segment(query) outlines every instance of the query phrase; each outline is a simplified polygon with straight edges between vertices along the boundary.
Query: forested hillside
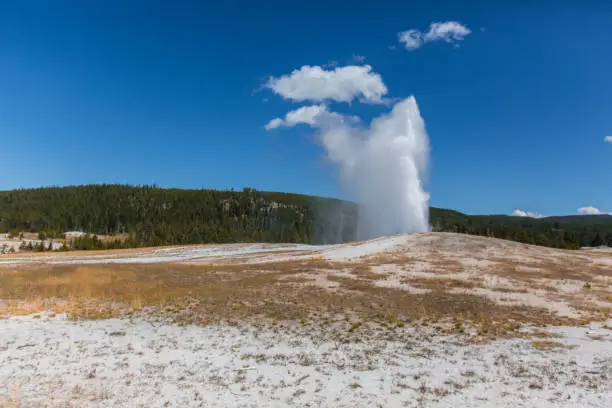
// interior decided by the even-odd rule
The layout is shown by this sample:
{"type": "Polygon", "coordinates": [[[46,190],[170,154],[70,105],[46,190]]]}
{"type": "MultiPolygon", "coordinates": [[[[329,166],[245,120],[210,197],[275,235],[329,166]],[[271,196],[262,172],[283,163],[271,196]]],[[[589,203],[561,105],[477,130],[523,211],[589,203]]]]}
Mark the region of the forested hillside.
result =
{"type": "MultiPolygon", "coordinates": [[[[76,246],[83,249],[107,246],[122,247],[219,242],[300,242],[316,244],[347,242],[356,239],[357,208],[355,204],[339,200],[285,193],[261,192],[250,189],[234,191],[163,189],[152,186],[93,185],[84,186],[29,189],[0,192],[0,232],[42,232],[49,236],[58,236],[67,231],[83,231],[91,234],[106,235],[124,234],[125,238],[120,241],[104,244],[92,238],[83,238],[76,246]]],[[[583,246],[612,245],[612,216],[556,217],[537,219],[501,216],[472,216],[449,210],[432,208],[430,216],[434,230],[478,234],[561,248],[576,248],[583,246]]]]}
{"type": "Polygon", "coordinates": [[[569,216],[538,218],[520,217],[500,215],[468,215],[446,211],[439,213],[432,208],[431,220],[434,231],[447,231],[487,236],[552,247],[570,249],[577,249],[581,247],[608,245],[612,247],[612,215],[569,216]]]}
{"type": "Polygon", "coordinates": [[[354,205],[339,200],[319,198],[293,194],[259,192],[251,189],[245,189],[239,192],[229,191],[163,189],[151,186],[93,185],[72,187],[19,190],[0,192],[0,232],[44,232],[50,236],[57,236],[66,231],[82,231],[94,234],[128,234],[127,246],[139,246],[217,242],[294,242],[327,243],[353,240],[356,210],[354,205]]]}

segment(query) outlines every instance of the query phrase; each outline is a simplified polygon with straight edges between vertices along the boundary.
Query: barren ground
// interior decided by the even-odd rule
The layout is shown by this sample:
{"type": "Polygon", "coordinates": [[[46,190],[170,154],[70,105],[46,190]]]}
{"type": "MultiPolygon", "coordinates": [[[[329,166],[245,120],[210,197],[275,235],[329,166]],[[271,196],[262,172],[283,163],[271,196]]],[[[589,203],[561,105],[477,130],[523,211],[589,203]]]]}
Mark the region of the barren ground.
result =
{"type": "Polygon", "coordinates": [[[324,247],[258,244],[207,245],[86,253],[6,255],[0,257],[0,348],[0,407],[16,406],[377,406],[610,406],[612,396],[612,253],[605,251],[564,251],[481,237],[440,233],[404,235],[345,245],[324,247]]]}

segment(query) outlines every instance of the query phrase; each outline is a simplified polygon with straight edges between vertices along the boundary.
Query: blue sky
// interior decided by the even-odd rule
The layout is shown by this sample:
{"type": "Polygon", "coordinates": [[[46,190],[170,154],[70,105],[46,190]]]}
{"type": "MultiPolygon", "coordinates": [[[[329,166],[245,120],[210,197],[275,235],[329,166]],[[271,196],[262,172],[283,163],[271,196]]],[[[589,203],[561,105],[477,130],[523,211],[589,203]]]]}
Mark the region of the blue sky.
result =
{"type": "MultiPolygon", "coordinates": [[[[384,2],[312,1],[302,4],[272,1],[250,5],[246,2],[160,1],[25,1],[0,3],[0,189],[92,183],[157,184],[166,187],[199,188],[254,188],[343,197],[333,166],[328,163],[307,126],[274,133],[263,129],[268,121],[300,106],[260,88],[270,76],[282,76],[305,65],[322,66],[334,61],[340,66],[369,64],[387,85],[389,97],[416,97],[430,137],[432,166],[428,185],[432,205],[473,213],[509,213],[518,208],[543,214],[576,214],[578,207],[593,206],[612,213],[612,144],[603,140],[612,133],[612,6],[562,2],[514,2],[515,6],[474,6],[477,2],[384,2]],[[427,31],[431,22],[457,21],[472,31],[454,45],[441,41],[427,43],[410,51],[398,42],[397,33],[412,29],[427,31]]],[[[336,109],[357,114],[366,120],[389,109],[385,106],[354,103],[336,109]]]]}

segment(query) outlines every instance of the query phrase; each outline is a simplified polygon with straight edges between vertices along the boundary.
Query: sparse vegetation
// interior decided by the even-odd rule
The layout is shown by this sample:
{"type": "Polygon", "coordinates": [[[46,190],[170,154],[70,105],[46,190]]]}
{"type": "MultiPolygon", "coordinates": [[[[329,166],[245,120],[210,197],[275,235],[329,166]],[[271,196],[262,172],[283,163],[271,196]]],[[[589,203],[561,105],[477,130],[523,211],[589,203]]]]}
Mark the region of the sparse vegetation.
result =
{"type": "Polygon", "coordinates": [[[446,284],[428,294],[412,294],[400,289],[377,287],[368,280],[331,275],[327,278],[340,284],[338,292],[332,292],[314,285],[308,285],[306,290],[297,287],[283,278],[316,270],[342,268],[343,264],[335,265],[320,261],[289,261],[257,265],[187,265],[171,264],[75,266],[38,266],[20,270],[0,269],[0,299],[7,299],[5,312],[28,314],[47,309],[55,313],[68,312],[74,318],[96,319],[135,313],[153,313],[165,316],[179,323],[199,324],[217,321],[293,321],[308,325],[320,325],[350,333],[360,332],[365,321],[374,322],[391,331],[408,323],[434,324],[454,321],[453,332],[464,332],[468,326],[481,327],[480,335],[495,335],[514,332],[523,322],[559,324],[572,323],[571,319],[556,317],[541,309],[519,306],[508,307],[497,304],[480,295],[448,293],[446,284]],[[355,322],[351,316],[357,316],[361,319],[355,322]]]}
{"type": "Polygon", "coordinates": [[[546,340],[538,340],[536,341],[532,341],[531,343],[533,347],[541,351],[551,351],[561,349],[565,349],[569,348],[568,346],[562,343],[554,341],[546,340]]]}
{"type": "Polygon", "coordinates": [[[434,290],[443,290],[453,288],[465,288],[469,289],[479,287],[483,287],[482,283],[474,281],[456,279],[438,278],[433,277],[431,278],[426,278],[412,277],[403,279],[402,282],[418,288],[434,290]]]}

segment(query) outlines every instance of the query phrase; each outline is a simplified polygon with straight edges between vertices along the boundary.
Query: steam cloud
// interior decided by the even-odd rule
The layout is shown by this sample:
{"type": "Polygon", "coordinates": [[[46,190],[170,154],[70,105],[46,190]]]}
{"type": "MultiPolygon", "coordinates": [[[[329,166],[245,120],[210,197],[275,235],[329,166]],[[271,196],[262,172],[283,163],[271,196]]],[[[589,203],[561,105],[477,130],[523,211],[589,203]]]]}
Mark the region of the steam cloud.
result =
{"type": "MultiPolygon", "coordinates": [[[[329,111],[326,105],[305,106],[287,113],[284,118],[273,119],[265,126],[268,130],[281,127],[291,127],[301,124],[306,124],[316,129],[319,141],[326,151],[328,159],[339,167],[343,185],[359,204],[358,239],[365,239],[401,233],[429,231],[429,195],[424,189],[429,159],[429,141],[416,99],[412,96],[395,104],[390,112],[375,118],[369,126],[362,124],[359,118],[329,111]]],[[[361,87],[345,83],[342,84],[358,93],[361,87]]],[[[326,99],[318,91],[316,100],[326,99]]],[[[342,94],[342,100],[351,99],[346,94],[342,94]]],[[[332,87],[336,94],[338,88],[332,87]]]]}

